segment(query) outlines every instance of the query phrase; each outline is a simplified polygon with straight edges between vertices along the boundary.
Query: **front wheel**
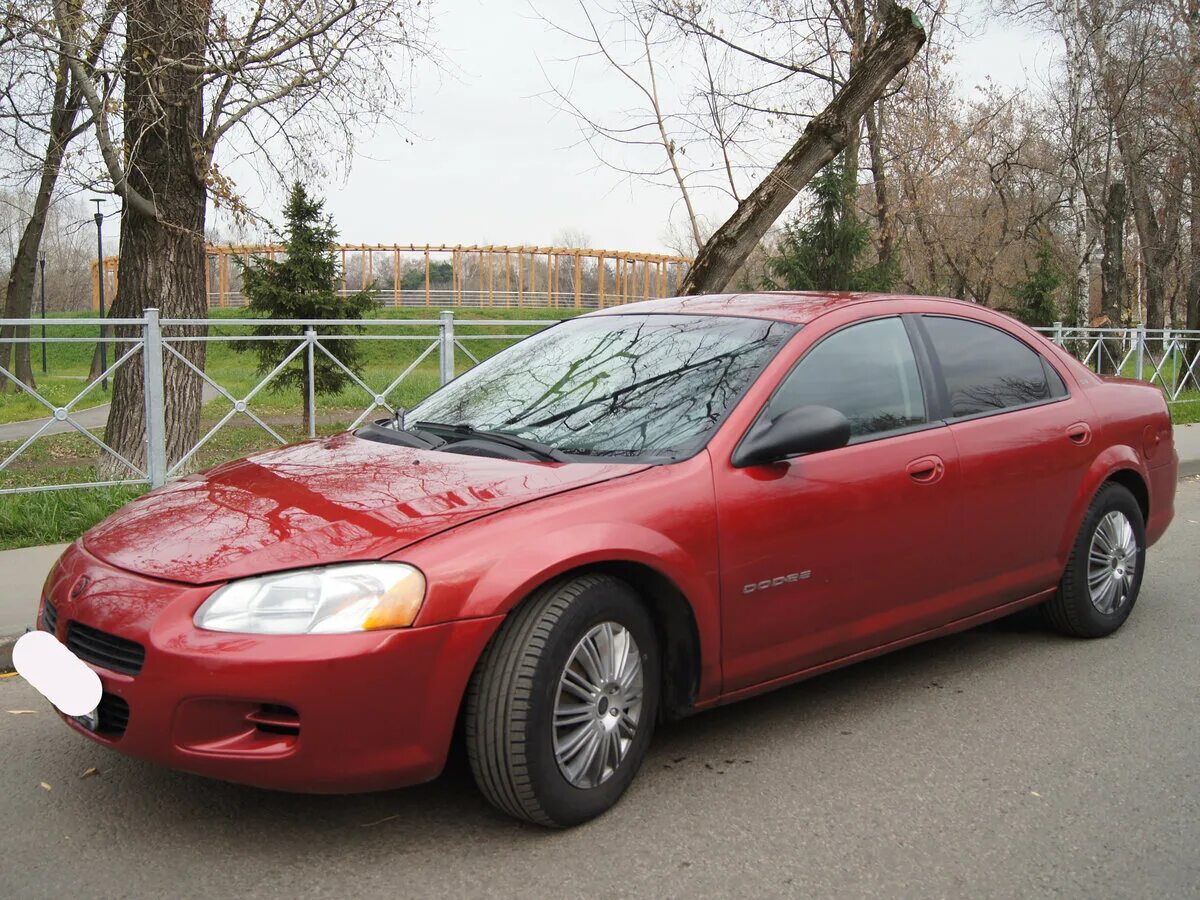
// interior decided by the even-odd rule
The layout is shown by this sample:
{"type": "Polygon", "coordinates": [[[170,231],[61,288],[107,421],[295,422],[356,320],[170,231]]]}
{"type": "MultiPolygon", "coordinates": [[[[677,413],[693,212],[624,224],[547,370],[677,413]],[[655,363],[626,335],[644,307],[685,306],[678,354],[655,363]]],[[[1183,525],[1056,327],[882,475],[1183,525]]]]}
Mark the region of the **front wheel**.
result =
{"type": "Polygon", "coordinates": [[[513,816],[550,827],[569,827],[598,816],[617,802],[634,777],[647,751],[657,711],[660,684],[657,642],[652,620],[629,585],[608,575],[588,574],[545,587],[528,598],[504,623],[485,651],[468,688],[465,728],[467,750],[475,780],[488,801],[513,816]]]}
{"type": "Polygon", "coordinates": [[[1144,571],[1146,543],[1143,515],[1133,494],[1122,485],[1110,482],[1103,486],[1093,500],[1085,517],[1056,595],[1043,606],[1047,617],[1056,629],[1068,635],[1093,638],[1106,636],[1116,631],[1129,616],[1137,599],[1144,571]]]}

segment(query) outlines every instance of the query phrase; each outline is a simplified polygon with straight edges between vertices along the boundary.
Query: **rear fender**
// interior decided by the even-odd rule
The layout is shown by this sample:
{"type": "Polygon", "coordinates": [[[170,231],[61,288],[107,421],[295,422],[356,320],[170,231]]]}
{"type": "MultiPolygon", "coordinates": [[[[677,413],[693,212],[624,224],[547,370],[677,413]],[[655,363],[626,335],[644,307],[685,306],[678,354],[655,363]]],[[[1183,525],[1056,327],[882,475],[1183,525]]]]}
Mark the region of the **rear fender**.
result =
{"type": "Polygon", "coordinates": [[[1135,472],[1149,489],[1149,475],[1143,459],[1132,447],[1124,444],[1117,444],[1108,447],[1096,457],[1087,471],[1067,520],[1067,527],[1060,541],[1057,556],[1060,565],[1065,567],[1089,506],[1102,485],[1117,471],[1128,470],[1135,472]]]}

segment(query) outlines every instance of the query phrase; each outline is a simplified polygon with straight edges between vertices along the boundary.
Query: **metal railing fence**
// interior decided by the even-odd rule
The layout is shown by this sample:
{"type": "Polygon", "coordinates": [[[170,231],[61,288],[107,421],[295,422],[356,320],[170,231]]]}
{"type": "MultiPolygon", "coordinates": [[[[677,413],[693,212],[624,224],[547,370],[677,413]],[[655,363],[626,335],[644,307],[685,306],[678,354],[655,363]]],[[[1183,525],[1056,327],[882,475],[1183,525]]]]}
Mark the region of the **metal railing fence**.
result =
{"type": "MultiPolygon", "coordinates": [[[[325,360],[344,377],[346,388],[365,397],[361,404],[348,412],[341,401],[339,426],[356,429],[375,413],[394,415],[399,406],[395,392],[425,367],[429,388],[444,384],[489,354],[469,345],[487,342],[493,350],[556,323],[557,319],[465,319],[448,310],[431,319],[299,319],[277,320],[244,318],[162,319],[157,309],[147,309],[143,318],[105,319],[105,342],[116,357],[102,376],[84,378],[85,386],[65,402],[56,402],[0,365],[0,380],[6,379],[48,413],[44,418],[0,424],[0,494],[106,486],[159,486],[192,470],[202,451],[237,419],[245,420],[277,446],[290,443],[275,418],[256,406],[281,373],[294,364],[304,367],[303,411],[308,431],[292,437],[317,437],[320,396],[316,390],[317,360],[325,360]],[[111,468],[119,469],[124,477],[101,477],[57,483],[15,484],[4,477],[38,440],[66,433],[81,435],[111,468]],[[140,445],[143,452],[131,459],[102,439],[108,407],[83,408],[79,405],[139,353],[142,357],[142,393],[145,413],[140,445]],[[176,460],[167,459],[165,362],[180,364],[201,382],[205,407],[229,405],[176,460]],[[183,353],[183,344],[246,344],[263,341],[282,342],[286,350],[271,370],[245,379],[245,365],[233,380],[214,372],[210,364],[201,369],[183,353]],[[373,384],[339,358],[338,345],[378,342],[411,346],[383,382],[373,384]],[[263,326],[295,330],[295,334],[261,335],[248,332],[263,326]],[[115,337],[113,327],[139,329],[135,337],[115,337]]],[[[0,319],[0,326],[39,326],[98,329],[97,319],[57,318],[49,319],[0,319]]],[[[98,336],[50,334],[45,340],[49,345],[98,344],[98,336]]],[[[42,337],[16,337],[12,343],[41,343],[42,337]]]]}
{"type": "Polygon", "coordinates": [[[1124,376],[1157,384],[1163,391],[1169,404],[1200,402],[1200,330],[1173,329],[1121,328],[1073,327],[1059,322],[1050,327],[1037,329],[1097,373],[1124,376]]]}
{"type": "MultiPolygon", "coordinates": [[[[149,308],[141,318],[106,319],[104,340],[113,361],[102,376],[44,374],[40,390],[0,364],[0,381],[8,380],[33,408],[45,411],[43,417],[0,423],[0,495],[87,487],[156,486],[224,458],[214,439],[231,428],[245,426],[254,436],[240,435],[228,459],[267,446],[318,435],[318,424],[326,428],[356,428],[376,413],[392,415],[505,345],[559,321],[548,319],[464,318],[443,310],[437,318],[341,320],[312,319],[274,320],[239,318],[168,319],[149,308]],[[108,406],[89,407],[100,384],[140,356],[144,424],[137,454],[122,453],[103,439],[108,406]],[[204,411],[199,437],[173,459],[167,457],[165,368],[168,364],[187,370],[201,383],[204,411]],[[281,341],[284,349],[270,371],[260,372],[251,364],[214,364],[214,344],[245,345],[262,341],[281,341]],[[377,350],[373,377],[356,370],[339,357],[339,347],[352,345],[395,348],[381,364],[377,350]],[[267,401],[268,391],[286,369],[302,366],[304,385],[291,402],[267,401]],[[336,398],[324,399],[316,389],[318,359],[341,374],[345,384],[336,398]],[[206,366],[190,361],[184,347],[196,343],[206,343],[206,366]],[[258,335],[251,330],[268,325],[293,333],[258,335]],[[34,452],[40,441],[60,440],[40,457],[34,452]],[[74,440],[76,450],[64,450],[62,434],[74,440]],[[409,394],[405,405],[396,398],[401,388],[409,394]],[[79,464],[60,466],[64,455],[79,464]],[[72,388],[70,378],[82,381],[81,390],[72,388]],[[347,392],[360,401],[349,406],[347,392]],[[307,428],[296,423],[298,409],[307,428]]],[[[1200,331],[1070,327],[1060,324],[1040,330],[1095,371],[1141,379],[1159,385],[1170,404],[1200,403],[1200,331]]],[[[12,344],[49,344],[56,359],[73,356],[75,369],[85,370],[99,336],[97,318],[51,318],[47,319],[0,319],[0,326],[16,326],[12,344]],[[31,336],[46,325],[48,337],[31,336]]]]}

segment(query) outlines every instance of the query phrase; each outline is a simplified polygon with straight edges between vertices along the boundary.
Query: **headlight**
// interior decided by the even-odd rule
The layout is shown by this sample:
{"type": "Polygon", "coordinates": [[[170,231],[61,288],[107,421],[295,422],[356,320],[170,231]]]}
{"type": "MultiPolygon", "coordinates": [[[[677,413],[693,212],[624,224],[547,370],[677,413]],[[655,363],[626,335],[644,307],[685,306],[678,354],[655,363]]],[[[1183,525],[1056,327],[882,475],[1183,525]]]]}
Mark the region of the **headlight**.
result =
{"type": "Polygon", "coordinates": [[[201,629],[225,632],[268,634],[325,634],[407,627],[414,621],[424,599],[425,579],[420,571],[406,564],[373,562],[348,564],[298,570],[238,580],[219,589],[204,602],[193,617],[194,624],[201,629]]]}

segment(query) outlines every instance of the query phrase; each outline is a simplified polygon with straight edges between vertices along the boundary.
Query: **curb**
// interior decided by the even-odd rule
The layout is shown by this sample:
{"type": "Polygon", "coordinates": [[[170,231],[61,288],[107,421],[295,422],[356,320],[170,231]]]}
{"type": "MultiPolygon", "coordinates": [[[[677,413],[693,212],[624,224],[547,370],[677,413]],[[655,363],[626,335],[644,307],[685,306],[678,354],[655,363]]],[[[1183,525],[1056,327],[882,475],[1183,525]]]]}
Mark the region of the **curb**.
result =
{"type": "Polygon", "coordinates": [[[13,635],[6,637],[0,637],[0,674],[7,673],[13,671],[12,658],[12,650],[17,640],[22,635],[13,635]]]}

